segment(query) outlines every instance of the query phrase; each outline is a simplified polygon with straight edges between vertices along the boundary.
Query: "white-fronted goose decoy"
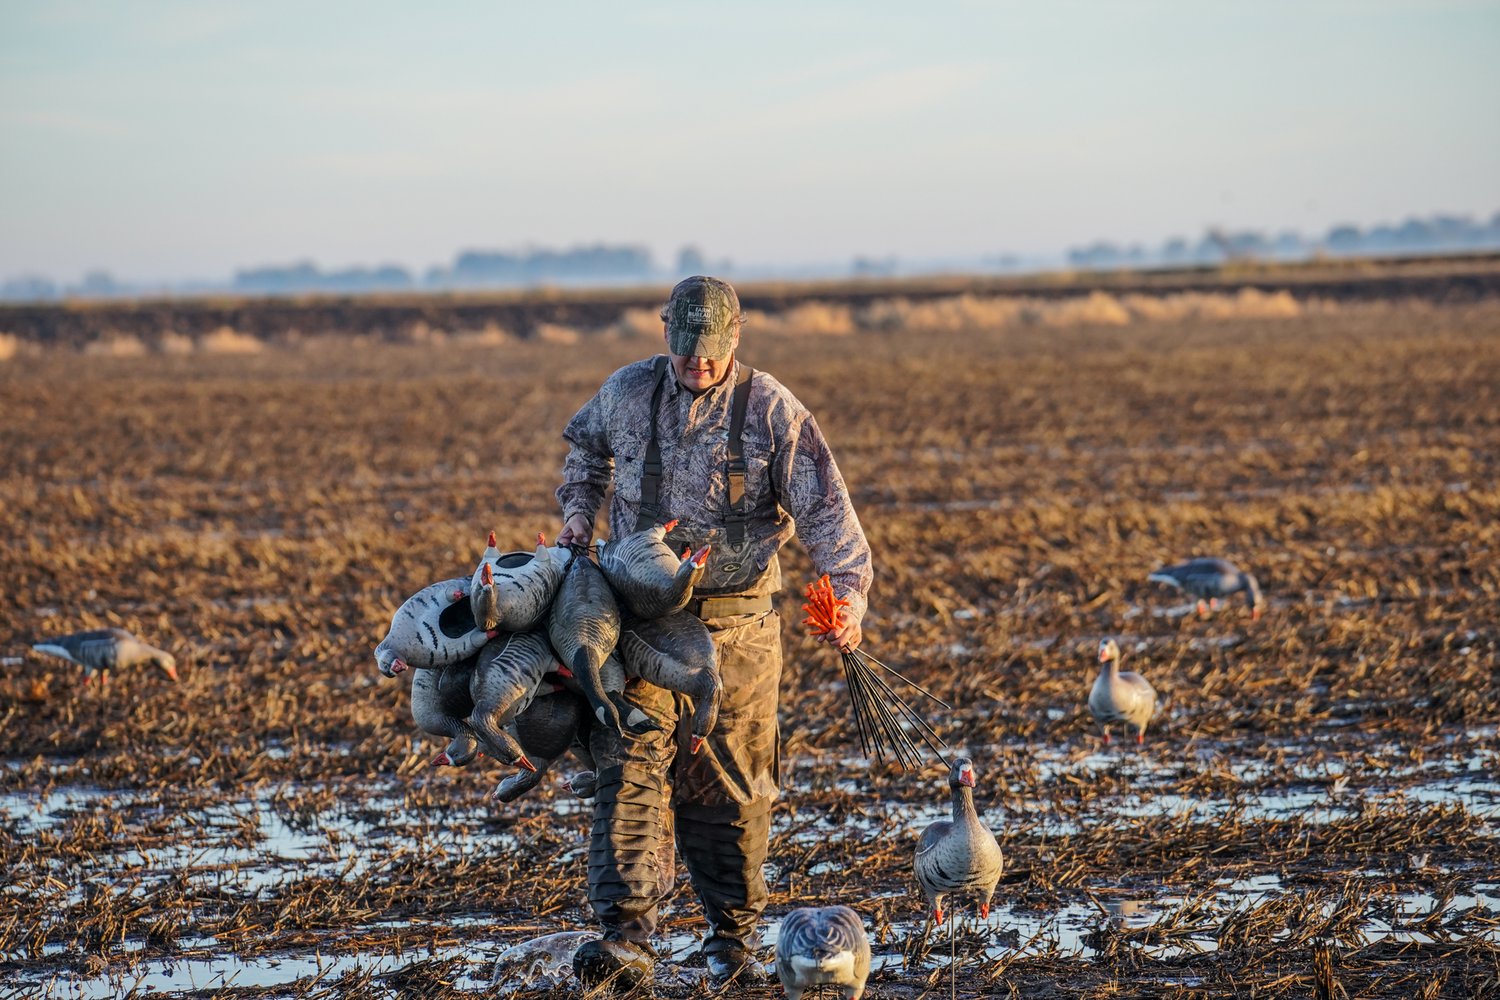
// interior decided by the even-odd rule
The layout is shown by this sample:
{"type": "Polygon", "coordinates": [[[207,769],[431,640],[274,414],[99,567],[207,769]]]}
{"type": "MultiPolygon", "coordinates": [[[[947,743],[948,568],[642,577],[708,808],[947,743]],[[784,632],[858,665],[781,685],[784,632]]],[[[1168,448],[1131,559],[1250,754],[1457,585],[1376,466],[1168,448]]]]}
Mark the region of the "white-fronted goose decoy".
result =
{"type": "Polygon", "coordinates": [[[109,670],[128,669],[141,665],[155,665],[173,681],[177,680],[176,661],[171,653],[148,644],[124,629],[108,628],[78,632],[37,643],[32,646],[35,651],[55,656],[84,668],[86,685],[98,674],[102,686],[107,685],[109,670]]]}
{"type": "Polygon", "coordinates": [[[950,769],[949,786],[952,791],[952,819],[933,822],[921,835],[915,858],[915,872],[935,921],[940,925],[944,918],[942,902],[951,893],[972,892],[979,896],[981,917],[988,918],[991,899],[1003,871],[1003,856],[995,836],[980,820],[974,807],[973,790],[976,780],[972,760],[962,757],[954,761],[950,769]]]}
{"type": "Polygon", "coordinates": [[[571,750],[591,772],[595,764],[587,749],[587,734],[592,721],[586,702],[579,696],[565,689],[557,688],[539,694],[510,722],[510,728],[529,758],[536,764],[535,770],[508,775],[497,788],[494,796],[503,802],[513,801],[536,786],[554,762],[571,750]]]}
{"type": "Polygon", "coordinates": [[[382,674],[392,677],[410,667],[432,669],[459,662],[477,653],[494,633],[477,628],[467,597],[466,580],[452,579],[430,585],[408,598],[394,614],[387,634],[375,649],[376,664],[382,674]]]}
{"type": "Polygon", "coordinates": [[[776,969],[778,977],[790,1000],[800,1000],[805,990],[826,985],[836,987],[843,1000],[860,1000],[871,968],[871,949],[863,921],[855,911],[846,906],[798,908],[787,914],[781,923],[776,945],[776,969]]]}
{"type": "Polygon", "coordinates": [[[548,623],[548,634],[554,649],[582,690],[598,720],[618,732],[641,732],[655,727],[647,715],[624,699],[625,669],[614,652],[620,633],[620,616],[613,592],[597,565],[581,552],[571,560],[551,607],[548,623]]]}
{"type": "Polygon", "coordinates": [[[1220,558],[1195,558],[1179,564],[1159,569],[1148,576],[1148,581],[1162,583],[1189,594],[1197,598],[1197,610],[1200,617],[1206,617],[1211,608],[1217,608],[1219,601],[1241,592],[1254,620],[1258,620],[1263,613],[1264,601],[1258,582],[1253,574],[1241,570],[1231,562],[1220,558]]]}
{"type": "Polygon", "coordinates": [[[410,693],[410,707],[413,720],[420,729],[430,735],[449,738],[450,742],[430,763],[434,766],[446,765],[465,766],[477,757],[481,749],[481,741],[467,720],[473,708],[469,687],[478,656],[473,657],[439,668],[418,668],[413,675],[410,693]]]}
{"type": "Polygon", "coordinates": [[[471,605],[479,627],[512,632],[523,632],[541,626],[556,595],[571,557],[567,549],[546,546],[544,537],[539,534],[536,552],[499,552],[495,543],[495,534],[491,531],[486,550],[471,582],[471,605]]]}
{"type": "Polygon", "coordinates": [[[503,633],[487,643],[479,653],[469,689],[473,706],[467,720],[497,759],[528,771],[535,770],[528,754],[505,727],[523,711],[539,691],[551,690],[551,685],[543,682],[544,675],[558,666],[552,649],[543,632],[533,631],[520,633],[503,633]]]}
{"type": "Polygon", "coordinates": [[[679,558],[665,541],[665,536],[679,523],[675,520],[628,535],[620,540],[601,544],[599,558],[600,568],[631,614],[642,619],[656,619],[683,609],[691,598],[693,588],[703,574],[710,547],[705,546],[694,553],[686,552],[679,558]]]}
{"type": "Polygon", "coordinates": [[[717,663],[717,651],[709,631],[700,619],[684,609],[656,619],[629,619],[622,627],[617,648],[628,675],[642,678],[660,687],[685,695],[693,700],[694,708],[690,752],[696,754],[716,725],[722,691],[722,684],[717,663]]]}
{"type": "Polygon", "coordinates": [[[411,707],[413,719],[421,729],[431,735],[449,737],[450,743],[431,762],[431,766],[465,766],[483,751],[504,764],[530,771],[533,766],[518,742],[509,732],[482,733],[473,726],[474,699],[471,693],[480,657],[476,656],[442,668],[419,669],[413,674],[411,690],[411,707]]]}
{"type": "Polygon", "coordinates": [[[1158,696],[1150,683],[1138,673],[1119,671],[1121,655],[1118,644],[1112,637],[1102,640],[1098,649],[1099,672],[1088,698],[1089,711],[1102,728],[1104,743],[1110,743],[1109,724],[1121,723],[1134,730],[1137,744],[1143,743],[1145,729],[1155,711],[1158,696]]]}

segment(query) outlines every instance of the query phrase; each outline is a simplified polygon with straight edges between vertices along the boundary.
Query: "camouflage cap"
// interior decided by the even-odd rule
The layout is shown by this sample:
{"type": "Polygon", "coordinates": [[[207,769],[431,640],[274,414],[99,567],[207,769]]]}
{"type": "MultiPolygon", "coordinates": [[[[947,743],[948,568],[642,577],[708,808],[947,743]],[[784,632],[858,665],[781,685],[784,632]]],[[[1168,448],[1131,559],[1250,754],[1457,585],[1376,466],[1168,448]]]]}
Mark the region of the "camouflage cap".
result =
{"type": "Polygon", "coordinates": [[[667,331],[669,349],[674,355],[716,359],[725,358],[732,353],[741,318],[740,304],[735,290],[725,281],[715,278],[698,275],[684,279],[675,286],[663,313],[667,331]]]}

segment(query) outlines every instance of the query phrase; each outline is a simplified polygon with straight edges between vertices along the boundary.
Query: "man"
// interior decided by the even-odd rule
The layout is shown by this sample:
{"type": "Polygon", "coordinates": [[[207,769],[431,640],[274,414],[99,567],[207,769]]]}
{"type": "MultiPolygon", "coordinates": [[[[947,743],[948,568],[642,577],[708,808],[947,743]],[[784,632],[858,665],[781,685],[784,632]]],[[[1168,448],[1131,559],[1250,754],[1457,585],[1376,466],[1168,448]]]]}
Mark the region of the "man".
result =
{"type": "Polygon", "coordinates": [[[558,544],[588,544],[608,485],[615,486],[608,523],[613,538],[675,519],[668,541],[677,551],[711,545],[707,566],[689,606],[711,630],[725,688],[717,726],[696,755],[689,751],[691,713],[684,698],[635,679],[625,696],[662,725],[659,732],[624,737],[597,725],[592,740],[598,777],[588,870],[588,896],[602,928],[602,941],[581,948],[573,963],[585,984],[608,982],[628,989],[649,983],[654,959],[648,941],[656,926],[658,901],[673,885],[672,830],[710,928],[703,955],[714,982],[760,980],[765,976],[753,954],[768,893],[762,869],[768,850],[770,810],[777,793],[779,762],[777,707],[781,665],[780,622],[771,597],[782,586],[777,552],[795,531],[817,568],[849,602],[842,630],[823,638],[846,650],[858,647],[872,573],[869,547],[834,459],[813,417],[782,384],[736,360],[742,317],[737,293],[723,280],[696,275],[677,284],[661,314],[668,353],[618,369],[570,421],[563,434],[571,446],[557,494],[565,520],[558,544]]]}

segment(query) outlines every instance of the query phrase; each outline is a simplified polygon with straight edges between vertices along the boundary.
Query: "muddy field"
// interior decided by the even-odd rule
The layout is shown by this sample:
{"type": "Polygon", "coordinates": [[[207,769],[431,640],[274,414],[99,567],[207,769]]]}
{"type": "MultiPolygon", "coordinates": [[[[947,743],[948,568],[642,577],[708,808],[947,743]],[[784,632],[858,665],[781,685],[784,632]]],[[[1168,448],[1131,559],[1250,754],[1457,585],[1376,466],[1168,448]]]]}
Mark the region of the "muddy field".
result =
{"type": "MultiPolygon", "coordinates": [[[[954,939],[930,927],[909,869],[917,834],[948,807],[943,767],[908,775],[860,758],[835,658],[797,633],[799,590],[812,574],[800,548],[785,554],[784,796],[775,816],[769,921],[800,904],[845,902],[863,913],[876,948],[871,998],[950,996],[950,953],[963,997],[1486,997],[1500,986],[1500,301],[1342,302],[1267,316],[1028,324],[965,330],[883,328],[826,336],[745,336],[743,358],[778,375],[819,415],[851,487],[878,561],[866,647],[952,703],[931,722],[978,766],[977,804],[1005,850],[1006,870],[987,926],[970,911],[954,939]],[[1161,691],[1166,705],[1144,748],[1100,745],[1084,704],[1104,635],[1161,691]],[[1226,555],[1259,574],[1270,608],[1258,623],[1236,605],[1200,620],[1185,599],[1145,580],[1158,565],[1195,554],[1226,555]]],[[[559,525],[553,498],[564,421],[613,367],[652,352],[660,341],[616,334],[577,341],[385,343],[314,338],[253,353],[93,357],[53,350],[0,363],[0,870],[0,997],[581,995],[566,984],[519,986],[505,950],[535,936],[589,927],[583,884],[586,809],[557,777],[513,806],[492,801],[499,765],[429,769],[438,743],[413,729],[403,679],[380,678],[369,655],[397,604],[421,585],[470,572],[490,528],[512,549],[559,525]],[[86,691],[73,670],[28,648],[51,635],[119,624],[176,652],[182,681],[139,672],[86,691]]],[[[704,925],[684,878],[664,909],[658,996],[710,996],[695,949],[704,925]]]]}

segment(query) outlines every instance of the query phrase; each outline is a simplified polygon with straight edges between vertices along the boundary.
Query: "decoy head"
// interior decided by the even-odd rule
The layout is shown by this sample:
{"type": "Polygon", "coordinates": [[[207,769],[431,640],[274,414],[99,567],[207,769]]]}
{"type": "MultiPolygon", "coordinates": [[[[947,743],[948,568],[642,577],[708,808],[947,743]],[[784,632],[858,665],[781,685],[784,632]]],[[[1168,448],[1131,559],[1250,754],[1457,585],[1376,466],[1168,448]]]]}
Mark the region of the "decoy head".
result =
{"type": "Polygon", "coordinates": [[[152,662],[165,673],[174,682],[178,680],[175,657],[171,654],[163,651],[158,653],[152,657],[152,662]]]}
{"type": "Polygon", "coordinates": [[[390,646],[383,642],[376,647],[374,653],[377,667],[382,675],[389,677],[393,677],[405,670],[407,666],[390,646]]]}
{"type": "Polygon", "coordinates": [[[487,547],[492,549],[497,547],[497,540],[495,532],[491,530],[488,535],[487,540],[487,547]]]}
{"type": "Polygon", "coordinates": [[[972,760],[966,757],[959,757],[953,761],[950,772],[950,787],[956,788],[961,786],[971,788],[976,787],[976,776],[972,760]]]}
{"type": "Polygon", "coordinates": [[[1120,650],[1118,644],[1114,638],[1109,637],[1102,640],[1098,648],[1098,662],[1105,663],[1112,661],[1118,661],[1120,658],[1120,650]]]}

